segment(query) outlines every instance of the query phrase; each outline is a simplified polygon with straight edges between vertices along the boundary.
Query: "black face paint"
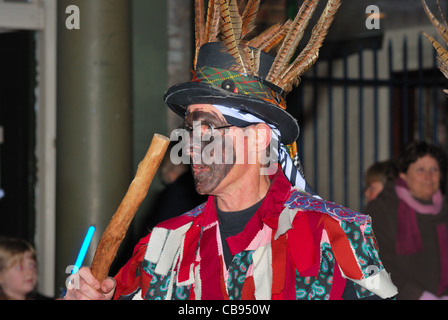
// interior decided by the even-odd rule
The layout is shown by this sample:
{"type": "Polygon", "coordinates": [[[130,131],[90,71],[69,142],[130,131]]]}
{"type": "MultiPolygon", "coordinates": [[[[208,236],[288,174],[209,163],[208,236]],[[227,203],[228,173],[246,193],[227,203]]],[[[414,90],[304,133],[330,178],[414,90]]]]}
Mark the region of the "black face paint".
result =
{"type": "MultiPolygon", "coordinates": [[[[191,142],[190,151],[190,156],[192,160],[192,168],[196,189],[199,194],[213,194],[213,192],[225,178],[233,167],[234,163],[234,152],[230,153],[226,151],[225,134],[225,130],[216,130],[212,137],[201,136],[201,138],[197,137],[191,142]],[[204,160],[204,156],[210,157],[213,161],[201,161],[198,164],[195,160],[200,159],[204,160]],[[203,153],[213,143],[215,143],[212,148],[209,148],[212,152],[208,156],[203,153]],[[213,153],[214,148],[220,148],[221,153],[217,155],[213,153]],[[222,142],[220,146],[216,142],[222,142]],[[229,155],[233,159],[228,159],[229,155]]],[[[218,111],[194,110],[187,112],[185,119],[185,126],[189,129],[195,132],[193,126],[197,123],[210,125],[214,127],[220,127],[229,125],[218,111]]]]}

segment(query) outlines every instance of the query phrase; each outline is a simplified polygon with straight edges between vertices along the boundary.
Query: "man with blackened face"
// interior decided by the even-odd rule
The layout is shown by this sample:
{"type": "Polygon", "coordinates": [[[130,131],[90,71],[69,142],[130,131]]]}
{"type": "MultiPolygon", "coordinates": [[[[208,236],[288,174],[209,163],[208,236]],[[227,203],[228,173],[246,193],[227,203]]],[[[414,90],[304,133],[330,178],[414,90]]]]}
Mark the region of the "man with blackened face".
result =
{"type": "MultiPolygon", "coordinates": [[[[184,119],[185,128],[182,140],[185,150],[183,160],[190,161],[197,193],[209,195],[207,201],[182,215],[160,223],[137,246],[131,259],[111,281],[102,283],[111,288],[104,296],[119,299],[214,300],[269,299],[355,299],[390,298],[396,296],[396,289],[380,260],[369,217],[323,199],[315,193],[306,181],[299,159],[296,141],[300,132],[297,120],[286,111],[286,94],[300,82],[299,78],[314,62],[325,35],[340,4],[340,0],[328,0],[317,25],[313,28],[309,43],[295,61],[290,62],[299,41],[294,41],[308,24],[317,4],[314,0],[304,1],[295,20],[273,26],[279,29],[242,41],[252,29],[260,1],[247,1],[239,7],[237,1],[208,1],[207,22],[201,15],[205,10],[203,0],[195,0],[197,46],[192,81],[170,87],[163,97],[169,108],[184,119]],[[277,58],[266,52],[276,43],[279,47],[277,58]]],[[[81,283],[99,287],[87,269],[82,269],[81,283]]],[[[82,296],[81,291],[69,292],[69,296],[82,296]]],[[[93,291],[85,290],[88,297],[93,291]]]]}
{"type": "MultiPolygon", "coordinates": [[[[229,124],[224,116],[215,106],[204,104],[197,104],[188,107],[185,118],[185,126],[191,133],[185,149],[191,158],[191,165],[196,185],[197,192],[201,194],[225,195],[227,193],[231,193],[238,188],[245,191],[252,186],[260,184],[259,190],[254,193],[245,193],[246,199],[245,203],[251,204],[258,202],[264,195],[270,183],[268,177],[262,174],[261,165],[265,153],[270,144],[271,129],[264,123],[252,124],[242,128],[229,124]],[[257,179],[260,183],[245,185],[243,177],[248,174],[257,179]],[[252,194],[256,194],[254,201],[249,198],[252,194]]],[[[233,208],[240,202],[231,201],[233,208]]],[[[235,209],[245,209],[243,203],[241,208],[235,209]]],[[[221,196],[217,200],[221,203],[221,196]]],[[[226,208],[230,206],[222,203],[226,208]]]]}

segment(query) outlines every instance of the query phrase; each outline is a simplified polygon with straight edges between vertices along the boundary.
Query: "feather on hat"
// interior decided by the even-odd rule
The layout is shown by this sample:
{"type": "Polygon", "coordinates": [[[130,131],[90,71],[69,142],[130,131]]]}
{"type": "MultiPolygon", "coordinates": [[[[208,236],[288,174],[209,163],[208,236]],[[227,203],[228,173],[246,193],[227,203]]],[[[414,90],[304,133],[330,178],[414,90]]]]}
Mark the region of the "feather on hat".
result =
{"type": "MultiPolygon", "coordinates": [[[[438,54],[437,58],[438,68],[447,79],[448,77],[448,51],[437,41],[431,36],[424,32],[423,33],[430,41],[438,54]]],[[[442,38],[447,45],[448,43],[448,27],[446,22],[443,18],[443,23],[439,22],[437,18],[433,14],[424,0],[422,0],[423,7],[429,19],[435,28],[438,33],[442,38]]],[[[438,1],[437,0],[437,4],[439,8],[440,12],[442,12],[438,1]]],[[[448,91],[446,88],[444,91],[448,95],[448,91]]]]}
{"type": "Polygon", "coordinates": [[[186,109],[190,104],[205,103],[225,105],[253,114],[280,129],[282,142],[287,145],[295,142],[299,135],[299,127],[296,120],[286,110],[285,96],[300,82],[300,78],[316,61],[321,47],[342,0],[328,0],[326,6],[312,31],[308,42],[293,61],[294,55],[317,6],[319,0],[304,0],[294,20],[288,20],[274,25],[259,35],[248,39],[255,27],[255,21],[260,5],[260,0],[248,0],[244,10],[240,10],[237,0],[209,0],[207,10],[203,0],[195,0],[195,54],[193,64],[193,78],[191,82],[175,85],[168,89],[164,97],[166,104],[183,118],[186,109]],[[274,47],[278,48],[276,57],[268,54],[274,47]]]}

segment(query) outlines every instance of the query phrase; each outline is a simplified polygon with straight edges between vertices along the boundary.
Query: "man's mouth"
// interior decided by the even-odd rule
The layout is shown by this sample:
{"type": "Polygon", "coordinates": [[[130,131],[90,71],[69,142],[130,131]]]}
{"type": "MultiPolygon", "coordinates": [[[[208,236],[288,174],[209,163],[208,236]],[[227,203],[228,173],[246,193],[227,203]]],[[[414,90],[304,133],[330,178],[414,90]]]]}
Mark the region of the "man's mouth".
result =
{"type": "Polygon", "coordinates": [[[210,171],[210,168],[208,166],[199,164],[193,164],[192,166],[193,172],[195,175],[210,171]]]}

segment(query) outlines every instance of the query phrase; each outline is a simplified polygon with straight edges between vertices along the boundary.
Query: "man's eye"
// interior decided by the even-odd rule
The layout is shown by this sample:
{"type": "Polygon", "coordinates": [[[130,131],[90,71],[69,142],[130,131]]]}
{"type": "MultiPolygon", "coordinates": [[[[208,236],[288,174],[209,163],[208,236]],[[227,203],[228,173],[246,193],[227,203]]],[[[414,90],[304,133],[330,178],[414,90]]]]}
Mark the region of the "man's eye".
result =
{"type": "Polygon", "coordinates": [[[204,124],[202,125],[201,126],[201,134],[203,135],[207,135],[211,134],[212,130],[213,132],[213,127],[212,127],[208,124],[204,124]]]}
{"type": "Polygon", "coordinates": [[[211,124],[206,125],[208,126],[208,128],[207,132],[211,134],[213,134],[214,130],[215,130],[215,126],[214,126],[211,124]]]}
{"type": "Polygon", "coordinates": [[[213,132],[215,128],[212,124],[203,123],[203,125],[202,123],[200,127],[201,129],[201,133],[204,134],[209,134],[213,132]]]}

